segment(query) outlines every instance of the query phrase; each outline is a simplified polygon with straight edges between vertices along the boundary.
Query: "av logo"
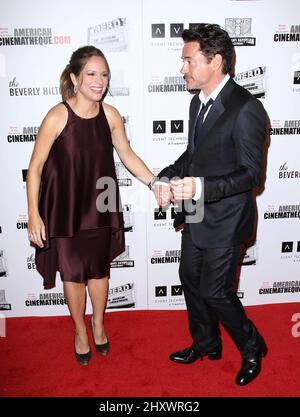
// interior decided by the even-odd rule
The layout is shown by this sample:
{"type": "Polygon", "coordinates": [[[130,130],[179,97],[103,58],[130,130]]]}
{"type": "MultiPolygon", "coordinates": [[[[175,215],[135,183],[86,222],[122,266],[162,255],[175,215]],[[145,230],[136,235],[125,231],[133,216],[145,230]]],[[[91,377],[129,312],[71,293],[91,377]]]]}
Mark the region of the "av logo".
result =
{"type": "Polygon", "coordinates": [[[164,38],[165,36],[165,24],[153,24],[151,25],[152,29],[152,38],[164,38]]]}
{"type": "MultiPolygon", "coordinates": [[[[153,122],[153,134],[165,134],[166,132],[166,121],[164,120],[156,120],[154,121],[153,122]]],[[[170,133],[183,133],[184,128],[184,124],[183,120],[170,120],[170,133]]]]}
{"type": "Polygon", "coordinates": [[[158,121],[153,121],[153,133],[156,134],[165,134],[166,132],[166,121],[162,120],[158,121]]]}
{"type": "Polygon", "coordinates": [[[289,253],[293,252],[293,242],[282,242],[282,247],[281,252],[284,253],[289,253]]]}
{"type": "Polygon", "coordinates": [[[171,120],[171,133],[183,133],[183,120],[171,120]]]}
{"type": "Polygon", "coordinates": [[[182,31],[183,33],[184,25],[182,23],[174,24],[176,23],[171,23],[170,26],[170,37],[172,38],[177,37],[181,37],[182,31]]]}
{"type": "Polygon", "coordinates": [[[167,286],[156,286],[155,289],[155,296],[158,297],[163,297],[167,296],[167,286]]]}
{"type": "Polygon", "coordinates": [[[162,209],[163,208],[159,208],[154,210],[154,220],[166,220],[167,214],[166,210],[162,209]]]}
{"type": "Polygon", "coordinates": [[[174,296],[179,296],[183,294],[182,286],[180,285],[172,285],[171,288],[171,295],[174,296]]]}

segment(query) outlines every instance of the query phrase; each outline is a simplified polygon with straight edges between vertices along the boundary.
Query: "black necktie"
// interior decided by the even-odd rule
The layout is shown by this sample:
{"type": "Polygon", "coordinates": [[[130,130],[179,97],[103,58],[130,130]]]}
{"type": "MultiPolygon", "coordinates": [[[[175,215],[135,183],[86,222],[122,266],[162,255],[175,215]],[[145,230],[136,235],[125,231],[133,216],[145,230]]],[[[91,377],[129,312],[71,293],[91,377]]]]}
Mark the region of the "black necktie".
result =
{"type": "Polygon", "coordinates": [[[198,116],[195,128],[194,137],[194,148],[195,148],[199,140],[200,139],[202,126],[204,122],[204,116],[210,105],[213,104],[213,99],[209,99],[209,101],[204,105],[203,101],[202,103],[201,101],[201,108],[199,113],[198,116]]]}

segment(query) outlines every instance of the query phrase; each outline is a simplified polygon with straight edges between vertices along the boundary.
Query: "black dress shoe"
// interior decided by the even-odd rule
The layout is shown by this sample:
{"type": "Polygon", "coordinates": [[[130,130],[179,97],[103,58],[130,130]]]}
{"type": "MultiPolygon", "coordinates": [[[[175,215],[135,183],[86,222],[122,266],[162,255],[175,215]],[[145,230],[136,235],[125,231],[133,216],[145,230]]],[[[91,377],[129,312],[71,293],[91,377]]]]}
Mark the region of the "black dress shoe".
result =
{"type": "Polygon", "coordinates": [[[110,343],[108,340],[106,343],[102,344],[97,344],[95,341],[93,330],[93,324],[92,317],[90,317],[89,324],[92,331],[92,335],[95,348],[96,352],[103,356],[106,356],[108,353],[110,349],[110,343]]]}
{"type": "Polygon", "coordinates": [[[75,357],[78,363],[84,366],[88,365],[88,364],[90,360],[92,355],[91,354],[91,350],[89,349],[90,350],[86,353],[82,354],[76,352],[75,341],[75,335],[74,337],[74,351],[75,357]]]}
{"type": "Polygon", "coordinates": [[[236,385],[243,386],[249,383],[256,378],[259,374],[261,370],[261,358],[266,356],[268,350],[266,345],[264,341],[262,341],[261,346],[258,352],[252,356],[246,358],[242,358],[242,364],[240,370],[237,375],[236,380],[236,385]]]}
{"type": "Polygon", "coordinates": [[[216,360],[221,359],[222,347],[220,346],[211,352],[206,352],[196,351],[193,347],[189,347],[179,351],[172,353],[169,358],[173,361],[179,363],[185,364],[189,364],[194,362],[199,359],[203,360],[203,357],[206,356],[211,360],[216,360]]]}

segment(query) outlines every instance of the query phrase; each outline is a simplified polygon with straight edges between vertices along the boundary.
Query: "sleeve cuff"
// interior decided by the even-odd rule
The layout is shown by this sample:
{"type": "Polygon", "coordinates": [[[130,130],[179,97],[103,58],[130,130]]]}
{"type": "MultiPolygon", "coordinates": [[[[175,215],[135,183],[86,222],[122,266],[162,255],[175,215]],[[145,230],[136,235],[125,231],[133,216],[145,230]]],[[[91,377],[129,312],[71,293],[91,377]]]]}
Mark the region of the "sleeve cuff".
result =
{"type": "Polygon", "coordinates": [[[196,189],[195,194],[193,198],[194,201],[196,201],[200,199],[202,192],[202,185],[200,177],[194,177],[195,183],[195,187],[196,189]]]}

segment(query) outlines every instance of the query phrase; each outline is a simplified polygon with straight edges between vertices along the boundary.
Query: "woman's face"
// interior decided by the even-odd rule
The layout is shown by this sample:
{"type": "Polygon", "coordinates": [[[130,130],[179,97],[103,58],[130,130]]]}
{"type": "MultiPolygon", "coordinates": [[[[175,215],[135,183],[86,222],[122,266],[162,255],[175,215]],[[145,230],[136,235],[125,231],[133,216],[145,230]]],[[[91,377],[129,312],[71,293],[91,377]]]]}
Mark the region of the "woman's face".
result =
{"type": "Polygon", "coordinates": [[[102,57],[94,56],[89,58],[82,71],[78,77],[73,77],[72,80],[74,84],[77,84],[78,88],[78,93],[83,95],[87,98],[94,101],[99,101],[102,97],[106,91],[108,86],[109,80],[109,73],[105,61],[102,57]]]}

